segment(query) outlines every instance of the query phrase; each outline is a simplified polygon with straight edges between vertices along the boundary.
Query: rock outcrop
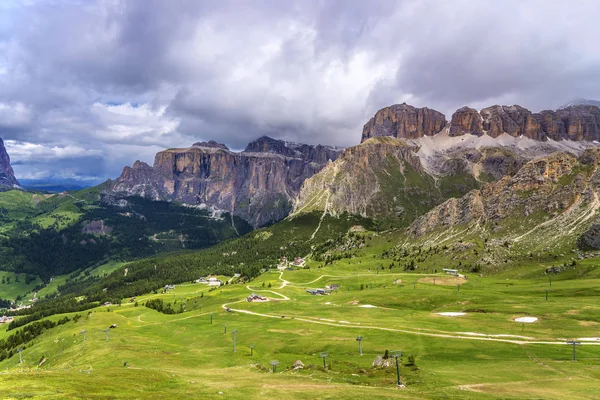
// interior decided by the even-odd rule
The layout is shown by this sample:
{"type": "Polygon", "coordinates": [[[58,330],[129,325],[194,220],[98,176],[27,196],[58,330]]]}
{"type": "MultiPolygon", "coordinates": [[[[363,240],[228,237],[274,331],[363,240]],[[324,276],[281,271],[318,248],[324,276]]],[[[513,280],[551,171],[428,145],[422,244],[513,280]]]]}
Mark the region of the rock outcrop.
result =
{"type": "Polygon", "coordinates": [[[342,150],[330,147],[290,144],[263,136],[256,141],[250,143],[244,152],[236,153],[215,142],[203,142],[184,149],[171,149],[159,152],[155,158],[153,167],[139,161],[131,167],[125,167],[121,175],[117,180],[109,182],[105,193],[113,202],[115,198],[137,195],[157,200],[175,200],[190,204],[206,204],[231,213],[244,219],[256,227],[280,220],[290,213],[293,200],[297,195],[304,180],[321,170],[329,160],[336,160],[342,150]]]}
{"type": "Polygon", "coordinates": [[[482,118],[478,111],[472,108],[466,107],[462,107],[453,114],[451,119],[449,133],[450,136],[458,136],[471,133],[469,134],[481,135],[483,132],[482,118]]]}
{"type": "Polygon", "coordinates": [[[11,188],[19,187],[19,184],[17,180],[14,175],[14,172],[11,166],[10,158],[4,146],[4,141],[0,137],[0,190],[13,189],[11,188]]]}
{"type": "Polygon", "coordinates": [[[557,110],[557,111],[546,110],[534,115],[548,137],[554,140],[593,141],[600,141],[600,108],[593,105],[577,105],[557,110]]]}
{"type": "Polygon", "coordinates": [[[416,108],[404,103],[399,105],[393,105],[382,109],[377,112],[374,117],[370,119],[363,129],[362,138],[361,143],[372,137],[383,136],[390,136],[402,139],[416,139],[425,136],[431,136],[436,134],[444,128],[447,122],[444,115],[438,111],[427,108],[416,108]]]}
{"type": "Polygon", "coordinates": [[[481,115],[483,119],[483,130],[490,136],[495,138],[504,133],[514,137],[522,136],[536,140],[542,141],[546,139],[546,135],[542,129],[540,124],[530,111],[518,105],[504,106],[495,105],[481,110],[481,115]]]}

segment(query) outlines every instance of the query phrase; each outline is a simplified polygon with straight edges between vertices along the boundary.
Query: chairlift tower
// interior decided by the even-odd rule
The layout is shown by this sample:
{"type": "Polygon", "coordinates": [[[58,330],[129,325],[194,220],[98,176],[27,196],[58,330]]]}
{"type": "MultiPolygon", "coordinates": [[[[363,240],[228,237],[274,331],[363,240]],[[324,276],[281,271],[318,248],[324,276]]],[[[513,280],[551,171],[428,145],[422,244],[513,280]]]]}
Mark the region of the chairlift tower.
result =
{"type": "Polygon", "coordinates": [[[19,361],[20,365],[21,364],[23,363],[22,358],[22,350],[24,349],[20,348],[17,350],[19,354],[20,363],[19,361]]]}
{"type": "Polygon", "coordinates": [[[270,364],[272,367],[272,372],[274,373],[276,372],[276,368],[279,363],[280,362],[276,360],[272,360],[271,362],[270,360],[270,364]]]}
{"type": "Polygon", "coordinates": [[[329,354],[326,352],[320,352],[319,357],[323,359],[323,366],[325,370],[327,368],[326,359],[327,358],[329,354]]]}
{"type": "Polygon", "coordinates": [[[232,331],[233,339],[233,351],[235,354],[236,350],[236,339],[237,329],[235,329],[232,331]]]}
{"type": "Polygon", "coordinates": [[[224,329],[224,333],[226,336],[227,332],[227,325],[229,324],[223,324],[224,329]]]}
{"type": "Polygon", "coordinates": [[[255,345],[250,345],[249,348],[250,346],[251,354],[251,358],[253,355],[253,350],[255,347],[255,345]]]}
{"type": "Polygon", "coordinates": [[[86,332],[88,331],[84,330],[83,330],[79,333],[82,335],[83,339],[82,341],[85,342],[86,340],[86,332]]]}
{"type": "Polygon", "coordinates": [[[359,346],[359,353],[361,357],[363,355],[362,348],[362,343],[363,337],[359,335],[358,337],[357,335],[356,341],[358,342],[359,346]]]}
{"type": "Polygon", "coordinates": [[[402,353],[400,350],[397,350],[390,352],[390,357],[391,357],[395,358],[397,373],[397,386],[402,386],[400,375],[400,373],[399,358],[402,357],[402,353]]]}
{"type": "Polygon", "coordinates": [[[580,344],[582,343],[574,340],[570,340],[572,341],[567,341],[567,343],[572,345],[573,347],[573,361],[577,361],[576,354],[576,346],[582,345],[580,344]]]}
{"type": "Polygon", "coordinates": [[[103,329],[103,332],[105,332],[105,340],[108,341],[108,337],[109,329],[107,328],[108,329],[103,329]]]}

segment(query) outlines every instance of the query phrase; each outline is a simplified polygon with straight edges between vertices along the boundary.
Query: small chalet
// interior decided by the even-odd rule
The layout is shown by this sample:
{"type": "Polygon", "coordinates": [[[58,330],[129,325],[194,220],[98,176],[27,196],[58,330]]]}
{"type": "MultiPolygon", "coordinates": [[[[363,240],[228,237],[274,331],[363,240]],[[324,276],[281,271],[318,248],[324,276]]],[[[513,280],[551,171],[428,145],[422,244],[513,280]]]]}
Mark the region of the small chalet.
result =
{"type": "Polygon", "coordinates": [[[0,317],[0,324],[3,323],[8,323],[12,322],[14,318],[10,316],[4,316],[0,317]]]}
{"type": "Polygon", "coordinates": [[[213,287],[220,287],[223,283],[222,281],[215,277],[209,277],[208,280],[208,286],[213,287]]]}
{"type": "Polygon", "coordinates": [[[251,294],[251,295],[247,297],[247,301],[250,302],[265,302],[269,301],[267,298],[254,293],[251,294]]]}
{"type": "Polygon", "coordinates": [[[296,257],[294,260],[293,265],[299,267],[304,267],[305,265],[305,261],[304,259],[300,257],[296,257]]]}

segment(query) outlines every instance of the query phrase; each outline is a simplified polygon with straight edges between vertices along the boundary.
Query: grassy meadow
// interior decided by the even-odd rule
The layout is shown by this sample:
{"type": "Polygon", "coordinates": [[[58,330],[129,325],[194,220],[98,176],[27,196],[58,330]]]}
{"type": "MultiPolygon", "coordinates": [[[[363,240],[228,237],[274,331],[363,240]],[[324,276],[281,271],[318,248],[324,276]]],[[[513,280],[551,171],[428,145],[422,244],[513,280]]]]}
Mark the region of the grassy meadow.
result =
{"type": "MultiPolygon", "coordinates": [[[[326,267],[283,272],[271,271],[246,284],[233,283],[214,290],[197,283],[180,284],[166,293],[144,295],[119,306],[100,307],[81,313],[80,319],[44,332],[22,351],[23,365],[17,354],[0,363],[0,388],[3,398],[91,399],[138,398],[220,398],[243,399],[264,397],[312,399],[413,398],[594,399],[600,386],[600,341],[590,341],[600,335],[599,275],[590,260],[585,279],[554,279],[551,285],[546,277],[511,279],[501,276],[481,277],[471,274],[457,286],[457,278],[441,274],[422,274],[375,268],[373,258],[367,255],[349,260],[343,260],[326,267]],[[396,367],[372,368],[372,361],[387,350],[402,350],[401,379],[406,388],[396,388],[396,367]],[[185,312],[168,316],[143,306],[146,300],[160,298],[177,309],[183,302],[185,312]],[[305,290],[335,283],[341,288],[329,296],[313,296],[305,290]],[[271,299],[264,303],[247,303],[244,298],[254,291],[271,299]],[[583,339],[577,350],[578,362],[572,361],[572,347],[564,342],[575,337],[583,339]],[[517,323],[513,319],[523,316],[538,317],[537,323],[517,323]],[[359,356],[357,335],[363,336],[363,356],[359,356]],[[439,312],[465,312],[457,317],[441,316],[439,312]],[[328,352],[327,368],[323,368],[320,352],[328,352]],[[292,370],[295,360],[302,360],[305,369],[292,370]],[[276,373],[271,370],[270,361],[279,360],[276,373]],[[108,330],[108,341],[103,330],[116,323],[118,328],[108,330]],[[236,334],[237,352],[233,352],[233,330],[236,334]]],[[[1,330],[0,339],[13,333],[1,330]]]]}

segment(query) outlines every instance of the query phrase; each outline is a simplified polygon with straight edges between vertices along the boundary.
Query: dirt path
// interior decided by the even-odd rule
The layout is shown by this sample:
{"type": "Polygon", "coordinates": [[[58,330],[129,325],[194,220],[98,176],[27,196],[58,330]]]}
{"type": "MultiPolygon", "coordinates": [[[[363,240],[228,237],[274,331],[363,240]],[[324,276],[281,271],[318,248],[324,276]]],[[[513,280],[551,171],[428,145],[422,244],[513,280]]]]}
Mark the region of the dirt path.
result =
{"type": "Polygon", "coordinates": [[[290,298],[282,294],[271,290],[257,289],[252,289],[248,284],[246,287],[249,291],[256,292],[266,292],[271,293],[277,295],[281,297],[281,300],[289,301],[290,299],[290,298]]]}
{"type": "MultiPolygon", "coordinates": [[[[402,333],[423,336],[444,338],[449,339],[469,340],[499,342],[522,345],[527,344],[556,345],[568,345],[563,341],[520,340],[504,339],[496,337],[487,337],[464,335],[460,335],[449,333],[444,334],[440,333],[439,334],[405,329],[401,329],[364,325],[347,321],[341,321],[323,320],[316,317],[318,319],[308,319],[311,317],[294,317],[295,321],[346,328],[352,329],[371,330],[377,330],[402,333]]],[[[240,313],[266,318],[275,318],[280,319],[282,315],[274,315],[261,313],[240,309],[234,309],[226,306],[233,303],[223,304],[223,308],[229,308],[233,311],[240,313]]],[[[600,343],[590,342],[591,345],[600,345],[600,343]]]]}

